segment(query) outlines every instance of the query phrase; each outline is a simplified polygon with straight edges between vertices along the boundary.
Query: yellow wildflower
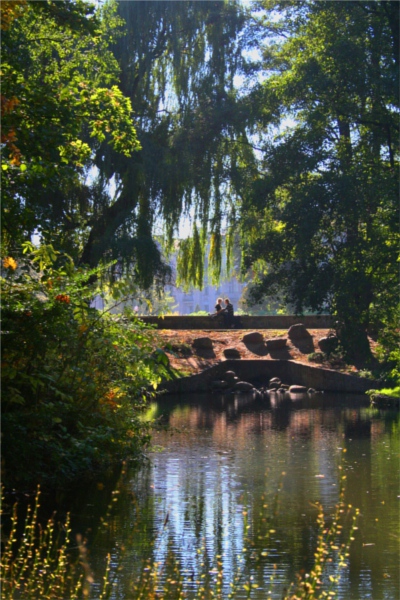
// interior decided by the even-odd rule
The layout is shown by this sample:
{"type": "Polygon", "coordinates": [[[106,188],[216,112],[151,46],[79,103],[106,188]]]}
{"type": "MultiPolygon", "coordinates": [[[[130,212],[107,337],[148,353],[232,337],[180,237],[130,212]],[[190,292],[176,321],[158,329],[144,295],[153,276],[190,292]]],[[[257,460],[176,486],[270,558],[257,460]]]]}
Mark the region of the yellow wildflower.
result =
{"type": "Polygon", "coordinates": [[[3,260],[3,267],[6,268],[11,268],[12,270],[16,270],[17,266],[17,262],[11,257],[5,257],[3,260]]]}

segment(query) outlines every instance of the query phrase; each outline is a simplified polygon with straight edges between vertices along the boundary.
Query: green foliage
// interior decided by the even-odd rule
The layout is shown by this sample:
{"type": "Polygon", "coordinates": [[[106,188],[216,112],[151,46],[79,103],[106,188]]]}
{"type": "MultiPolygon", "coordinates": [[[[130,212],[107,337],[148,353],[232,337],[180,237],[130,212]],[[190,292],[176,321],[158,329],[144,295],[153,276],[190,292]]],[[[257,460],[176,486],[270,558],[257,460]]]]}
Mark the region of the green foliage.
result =
{"type": "Polygon", "coordinates": [[[394,2],[301,2],[266,0],[253,3],[253,15],[241,2],[109,2],[96,11],[86,2],[3,2],[2,71],[2,194],[2,245],[7,255],[37,232],[45,243],[69,254],[77,264],[93,266],[112,261],[115,278],[127,272],[143,290],[170,278],[154,233],[155,224],[163,223],[170,249],[182,214],[194,223],[191,237],[181,242],[177,276],[182,284],[202,287],[205,249],[210,246],[208,261],[213,283],[221,276],[222,255],[225,250],[229,270],[239,224],[244,270],[258,275],[248,297],[258,304],[266,296],[269,310],[328,312],[336,317],[339,338],[348,358],[371,359],[367,333],[372,328],[379,331],[388,377],[399,377],[393,333],[397,323],[398,285],[397,255],[398,241],[398,13],[394,2]],[[262,59],[252,59],[252,51],[263,38],[262,59]]]}
{"type": "Polygon", "coordinates": [[[221,263],[221,219],[235,220],[235,203],[242,180],[248,178],[242,166],[252,158],[244,122],[252,113],[235,88],[235,76],[245,70],[248,77],[254,78],[248,60],[244,59],[238,37],[244,33],[245,11],[240,3],[218,2],[108,2],[95,12],[87,2],[22,2],[20,11],[10,10],[2,41],[4,162],[3,169],[3,244],[6,252],[14,252],[13,246],[38,233],[46,244],[57,242],[57,248],[69,253],[75,260],[94,268],[103,260],[118,260],[118,269],[135,275],[138,283],[146,289],[157,279],[163,282],[168,274],[154,238],[153,224],[164,221],[169,245],[182,214],[192,215],[203,238],[200,244],[196,238],[190,248],[191,264],[187,274],[191,281],[199,282],[207,232],[211,231],[215,241],[210,259],[217,277],[221,263]],[[93,164],[98,168],[99,178],[93,179],[93,164]],[[131,104],[138,118],[134,125],[131,104]]]}
{"type": "Polygon", "coordinates": [[[177,286],[181,285],[187,291],[191,285],[202,289],[204,281],[204,244],[202,239],[196,226],[195,225],[193,236],[180,241],[179,246],[179,250],[177,262],[177,286]]]}
{"type": "Polygon", "coordinates": [[[370,370],[366,369],[360,369],[362,370],[358,371],[358,376],[362,378],[373,379],[373,374],[370,370]]]}
{"type": "Polygon", "coordinates": [[[262,94],[259,111],[269,111],[269,118],[264,126],[263,171],[248,190],[243,204],[242,243],[247,269],[263,260],[266,269],[254,291],[254,301],[280,290],[284,291],[286,301],[300,314],[307,309],[330,313],[336,317],[338,335],[348,358],[371,358],[367,332],[370,327],[394,329],[396,324],[394,307],[398,304],[398,176],[396,139],[398,139],[398,55],[393,51],[396,34],[392,18],[398,21],[393,3],[379,3],[303,2],[260,2],[266,10],[262,17],[264,26],[284,34],[265,46],[264,65],[270,74],[261,86],[262,94]],[[281,124],[279,135],[267,137],[275,124],[281,124]],[[293,125],[285,126],[283,119],[291,117],[293,125]]]}
{"type": "Polygon", "coordinates": [[[384,320],[379,331],[377,351],[377,356],[381,363],[380,376],[386,383],[392,386],[396,386],[400,385],[400,332],[398,328],[392,326],[392,322],[398,323],[398,307],[396,306],[394,310],[388,313],[384,316],[384,320]]]}
{"type": "MultiPolygon", "coordinates": [[[[215,241],[210,259],[217,273],[221,265],[218,243],[221,239],[222,220],[234,221],[235,203],[242,180],[246,178],[243,164],[252,160],[245,124],[252,115],[245,100],[241,98],[235,86],[235,75],[239,75],[248,67],[239,40],[244,40],[246,11],[240,2],[118,2],[118,12],[125,22],[125,35],[115,43],[115,55],[119,61],[124,91],[129,94],[138,117],[138,134],[143,150],[127,160],[115,155],[110,148],[100,148],[96,155],[96,163],[104,180],[114,176],[119,187],[121,207],[129,204],[131,215],[142,216],[150,226],[145,235],[152,235],[151,226],[161,219],[165,227],[167,244],[171,245],[182,215],[188,217],[193,225],[193,239],[181,245],[182,257],[178,266],[180,279],[188,284],[200,285],[206,238],[212,235],[215,241]]],[[[249,82],[254,76],[249,67],[247,74],[249,82]]],[[[137,230],[134,218],[132,228],[137,230]]]]}
{"type": "Polygon", "coordinates": [[[314,352],[307,355],[307,359],[311,362],[320,363],[320,364],[327,360],[327,359],[326,355],[322,352],[314,352]]]}
{"type": "MultiPolygon", "coordinates": [[[[124,313],[127,317],[150,316],[163,316],[167,314],[173,314],[177,306],[175,300],[169,291],[158,289],[154,286],[144,291],[140,290],[136,284],[134,290],[127,288],[127,292],[121,302],[115,305],[115,291],[114,293],[115,283],[110,288],[109,292],[103,295],[106,307],[110,309],[112,313],[124,313]]],[[[122,279],[116,282],[117,287],[125,280],[122,279]]]]}
{"type": "Polygon", "coordinates": [[[115,9],[108,5],[94,16],[92,8],[86,2],[33,2],[23,4],[20,14],[2,34],[2,215],[3,247],[14,249],[13,245],[29,239],[34,230],[47,240],[57,238],[59,247],[73,246],[74,253],[79,256],[90,228],[88,218],[97,219],[96,195],[83,181],[85,168],[92,166],[93,148],[102,143],[109,144],[114,151],[126,157],[140,148],[135,129],[130,99],[123,94],[118,86],[118,65],[109,48],[122,21],[115,16],[115,9]]]}
{"type": "Polygon", "coordinates": [[[89,271],[75,267],[69,259],[55,252],[52,247],[41,247],[26,258],[13,259],[9,256],[3,260],[2,293],[2,414],[4,484],[9,485],[32,485],[38,482],[59,484],[100,469],[118,459],[137,456],[148,439],[148,431],[138,418],[163,377],[169,377],[165,357],[153,352],[157,346],[153,332],[138,319],[98,312],[89,306],[96,290],[88,281],[101,275],[100,269],[89,271]],[[57,266],[51,261],[57,258],[57,266]]]}
{"type": "Polygon", "coordinates": [[[400,386],[396,386],[398,387],[390,388],[383,388],[379,390],[370,390],[366,393],[370,395],[381,394],[394,398],[400,398],[400,386]]]}
{"type": "Polygon", "coordinates": [[[248,282],[242,293],[240,304],[245,314],[257,316],[260,315],[279,315],[292,314],[290,307],[285,305],[282,299],[282,294],[274,294],[273,290],[269,290],[258,302],[253,302],[253,293],[257,288],[257,284],[262,276],[262,271],[260,271],[259,265],[254,265],[252,280],[248,282]]]}

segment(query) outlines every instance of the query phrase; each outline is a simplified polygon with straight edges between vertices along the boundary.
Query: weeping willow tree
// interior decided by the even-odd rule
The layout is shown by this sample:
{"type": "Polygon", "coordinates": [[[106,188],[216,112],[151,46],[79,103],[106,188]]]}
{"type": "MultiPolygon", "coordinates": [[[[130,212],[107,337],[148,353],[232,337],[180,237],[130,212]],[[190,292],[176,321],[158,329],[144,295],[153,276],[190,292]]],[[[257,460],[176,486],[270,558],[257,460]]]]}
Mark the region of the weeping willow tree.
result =
{"type": "Polygon", "coordinates": [[[137,133],[142,149],[128,158],[115,152],[109,145],[103,144],[96,148],[95,163],[99,170],[98,184],[104,200],[109,180],[115,181],[115,195],[104,202],[93,225],[81,258],[82,262],[95,265],[106,252],[117,258],[130,270],[134,263],[140,283],[145,286],[151,283],[154,275],[163,271],[159,249],[152,235],[156,224],[163,223],[166,241],[171,245],[182,215],[189,215],[193,225],[192,238],[181,245],[181,255],[178,265],[181,279],[193,285],[202,285],[205,248],[210,248],[209,262],[216,277],[221,267],[221,235],[235,224],[243,186],[255,167],[253,151],[248,139],[252,119],[251,98],[239,92],[237,83],[249,82],[256,73],[254,65],[244,57],[244,50],[252,45],[247,23],[248,16],[239,2],[175,1],[117,2],[118,13],[124,21],[123,34],[112,48],[121,68],[120,83],[123,93],[130,98],[135,114],[137,133]]]}
{"type": "Polygon", "coordinates": [[[247,137],[253,116],[251,100],[243,93],[244,80],[250,83],[257,75],[255,66],[243,56],[252,43],[247,16],[240,1],[160,1],[104,2],[98,10],[84,2],[41,2],[2,3],[3,41],[2,135],[5,163],[2,170],[3,208],[3,244],[8,252],[36,233],[45,244],[53,243],[59,251],[67,252],[76,262],[93,267],[103,261],[114,261],[119,274],[124,269],[143,289],[164,281],[168,273],[155,237],[155,226],[163,225],[167,242],[170,246],[182,215],[191,215],[193,239],[182,246],[182,258],[190,254],[190,269],[181,259],[181,275],[200,285],[205,248],[211,248],[210,263],[216,277],[221,265],[221,234],[234,224],[245,178],[250,176],[254,156],[247,137]]]}

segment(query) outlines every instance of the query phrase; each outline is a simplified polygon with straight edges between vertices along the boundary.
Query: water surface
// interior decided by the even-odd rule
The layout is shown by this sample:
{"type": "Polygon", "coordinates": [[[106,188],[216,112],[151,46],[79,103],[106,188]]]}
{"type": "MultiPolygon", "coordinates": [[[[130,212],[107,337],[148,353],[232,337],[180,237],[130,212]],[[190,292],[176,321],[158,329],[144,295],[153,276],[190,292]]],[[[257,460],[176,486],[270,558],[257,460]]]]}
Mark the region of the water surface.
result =
{"type": "MultiPolygon", "coordinates": [[[[318,533],[317,523],[318,503],[322,503],[327,525],[339,500],[341,485],[345,484],[344,540],[354,506],[361,510],[347,565],[340,567],[337,556],[326,571],[325,578],[340,576],[337,597],[343,600],[397,600],[399,596],[399,458],[398,413],[371,409],[365,397],[321,394],[310,397],[263,402],[246,395],[224,397],[205,395],[161,399],[152,409],[152,414],[163,415],[163,422],[171,428],[155,434],[148,464],[139,471],[127,472],[120,485],[120,493],[105,531],[96,536],[91,549],[91,562],[96,579],[100,577],[107,553],[111,553],[111,571],[115,577],[115,598],[133,600],[132,583],[142,568],[142,560],[150,557],[161,565],[172,556],[179,562],[183,588],[189,598],[196,597],[196,591],[208,578],[211,586],[222,570],[222,598],[228,598],[230,582],[240,570],[243,579],[234,598],[247,598],[247,592],[242,585],[249,581],[253,587],[251,598],[280,598],[298,573],[307,574],[312,569],[318,533]]],[[[165,568],[159,583],[175,576],[165,568]]],[[[100,588],[95,586],[93,598],[100,588]]]]}

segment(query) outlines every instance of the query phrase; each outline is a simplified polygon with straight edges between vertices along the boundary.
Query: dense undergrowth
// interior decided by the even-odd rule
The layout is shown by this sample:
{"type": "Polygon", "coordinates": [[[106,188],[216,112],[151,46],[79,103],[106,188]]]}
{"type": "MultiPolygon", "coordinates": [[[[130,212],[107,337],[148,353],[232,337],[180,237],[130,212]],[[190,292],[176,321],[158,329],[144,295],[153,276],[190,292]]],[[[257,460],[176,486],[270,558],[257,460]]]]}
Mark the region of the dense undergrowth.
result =
{"type": "Polygon", "coordinates": [[[2,481],[5,488],[35,489],[37,484],[54,487],[62,485],[97,472],[121,458],[137,457],[149,439],[149,431],[140,416],[161,379],[168,376],[168,365],[165,354],[157,352],[154,331],[137,319],[98,311],[90,306],[95,290],[92,280],[100,278],[101,270],[89,271],[75,267],[70,260],[57,254],[50,245],[36,250],[27,244],[25,256],[3,258],[2,279],[2,481]]]}

